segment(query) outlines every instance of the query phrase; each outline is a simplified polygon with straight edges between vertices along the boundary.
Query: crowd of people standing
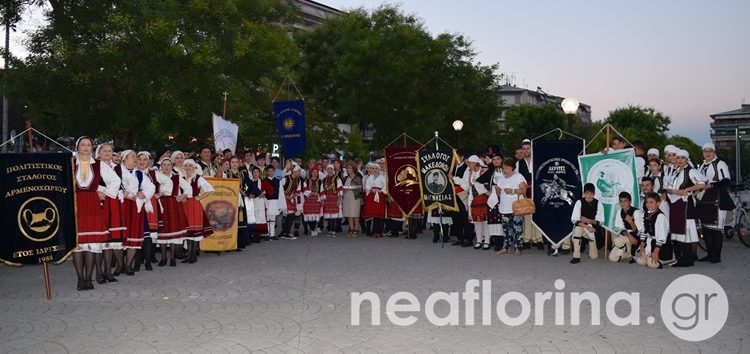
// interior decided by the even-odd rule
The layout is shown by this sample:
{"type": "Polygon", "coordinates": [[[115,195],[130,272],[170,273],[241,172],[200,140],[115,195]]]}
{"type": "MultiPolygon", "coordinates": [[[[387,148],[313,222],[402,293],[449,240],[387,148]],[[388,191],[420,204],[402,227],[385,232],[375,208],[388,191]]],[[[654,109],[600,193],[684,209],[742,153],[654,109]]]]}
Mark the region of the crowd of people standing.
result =
{"type": "MultiPolygon", "coordinates": [[[[201,240],[214,232],[200,201],[215,191],[205,177],[234,178],[240,181],[237,252],[262,241],[294,240],[304,235],[336,237],[346,227],[348,236],[353,238],[363,234],[375,238],[404,236],[414,238],[425,229],[432,229],[433,242],[450,242],[454,245],[517,255],[530,248],[545,249],[551,255],[573,251],[572,263],[580,263],[582,250],[587,248],[591,258],[597,258],[603,243],[602,206],[595,198],[596,186],[588,184],[583,188],[583,197],[575,202],[570,238],[557,247],[547,243],[529,215],[521,216],[513,214],[512,202],[531,196],[533,165],[530,140],[524,140],[512,158],[504,158],[497,146],[490,146],[484,154],[467,156],[459,150],[457,164],[450,175],[456,187],[458,211],[442,214],[417,210],[407,217],[388,196],[384,159],[368,162],[324,158],[312,160],[269,158],[251,151],[236,155],[227,150],[217,155],[207,146],[195,155],[178,151],[167,151],[157,156],[145,151],[124,150],[116,153],[111,143],[96,145],[90,137],[80,137],[76,143],[75,172],[78,233],[78,245],[73,255],[79,290],[93,289],[93,281],[102,284],[118,281],[119,274],[134,275],[142,266],[149,272],[154,265],[175,267],[178,259],[188,264],[197,262],[201,240]],[[162,259],[156,260],[157,246],[162,259]]],[[[722,200],[716,221],[702,224],[709,255],[699,260],[720,262],[722,231],[727,211],[734,208],[728,201],[729,171],[727,165],[716,157],[714,145],[703,145],[704,162],[695,168],[686,151],[670,145],[664,148],[664,161],[656,148],[646,151],[637,141],[634,145],[644,205],[640,211],[631,206],[632,196],[625,192],[619,194],[622,210],[617,222],[622,232],[614,237],[610,261],[624,260],[657,268],[667,265],[691,266],[696,259],[698,205],[701,200],[722,200]]],[[[624,139],[616,137],[610,147],[616,150],[625,148],[624,139]]]]}

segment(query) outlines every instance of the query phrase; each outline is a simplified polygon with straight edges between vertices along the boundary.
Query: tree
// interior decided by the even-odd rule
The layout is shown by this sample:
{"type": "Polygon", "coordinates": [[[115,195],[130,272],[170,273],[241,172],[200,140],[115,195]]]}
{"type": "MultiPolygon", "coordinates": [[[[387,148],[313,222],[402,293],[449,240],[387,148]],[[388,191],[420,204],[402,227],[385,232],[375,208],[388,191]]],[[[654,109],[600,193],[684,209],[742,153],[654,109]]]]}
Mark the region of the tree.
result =
{"type": "Polygon", "coordinates": [[[621,133],[630,141],[639,140],[643,142],[645,146],[649,147],[662,145],[667,138],[667,134],[671,121],[670,117],[658,111],[651,107],[646,107],[629,105],[626,107],[617,109],[610,111],[608,117],[605,118],[604,123],[609,123],[621,133]]]}
{"type": "Polygon", "coordinates": [[[665,140],[663,146],[661,146],[661,151],[663,151],[663,147],[670,144],[680,148],[681,149],[687,150],[690,156],[690,160],[695,164],[700,164],[703,160],[703,156],[701,147],[689,138],[684,136],[674,135],[665,140]]]}
{"type": "MultiPolygon", "coordinates": [[[[504,135],[502,142],[506,151],[511,151],[520,146],[523,139],[533,139],[538,136],[557,128],[561,128],[565,126],[566,122],[566,116],[554,104],[548,104],[541,106],[525,104],[512,106],[505,113],[505,122],[507,131],[504,135]]],[[[550,137],[556,137],[559,135],[550,135],[550,137]]]]}
{"type": "Polygon", "coordinates": [[[169,0],[155,2],[146,0],[81,0],[71,2],[51,1],[52,10],[46,13],[47,24],[31,36],[30,55],[21,65],[17,79],[18,91],[29,100],[29,115],[36,125],[53,134],[106,134],[114,137],[117,144],[128,147],[136,143],[146,146],[167,143],[167,135],[173,136],[176,146],[184,146],[194,138],[203,141],[212,135],[210,113],[221,111],[222,92],[229,92],[228,119],[240,124],[240,139],[269,142],[275,131],[270,107],[272,98],[297,55],[296,47],[288,34],[295,19],[295,8],[279,0],[193,0],[189,1],[169,0]]]}
{"type": "Polygon", "coordinates": [[[302,90],[310,94],[329,111],[336,113],[338,122],[356,125],[372,124],[376,132],[371,150],[379,150],[391,140],[404,132],[421,141],[426,141],[433,137],[434,131],[453,134],[451,124],[456,118],[464,121],[463,140],[476,147],[496,137],[498,131],[496,120],[501,112],[497,89],[496,66],[485,66],[475,62],[476,55],[469,41],[460,35],[442,34],[435,37],[429,34],[420,20],[413,16],[404,14],[396,7],[385,5],[371,12],[359,9],[341,15],[308,32],[299,33],[295,36],[302,53],[296,67],[302,90]]]}
{"type": "Polygon", "coordinates": [[[360,158],[364,159],[368,153],[367,147],[362,138],[361,133],[357,125],[353,125],[350,132],[347,137],[347,141],[346,148],[347,157],[352,159],[356,158],[360,158]]]}

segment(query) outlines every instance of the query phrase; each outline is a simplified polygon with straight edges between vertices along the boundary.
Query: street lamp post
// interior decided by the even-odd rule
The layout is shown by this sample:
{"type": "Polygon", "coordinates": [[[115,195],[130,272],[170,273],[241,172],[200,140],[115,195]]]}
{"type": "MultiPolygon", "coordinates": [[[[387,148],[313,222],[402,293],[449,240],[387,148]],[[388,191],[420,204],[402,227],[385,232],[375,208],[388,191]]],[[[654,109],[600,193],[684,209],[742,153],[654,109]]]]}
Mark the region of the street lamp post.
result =
{"type": "Polygon", "coordinates": [[[453,129],[457,132],[458,136],[458,147],[461,148],[461,131],[463,127],[463,122],[460,120],[455,120],[452,124],[453,129]]]}
{"type": "Polygon", "coordinates": [[[566,98],[562,101],[561,106],[564,112],[567,116],[568,126],[568,130],[572,132],[573,128],[574,118],[576,115],[580,104],[578,100],[574,98],[566,98]]]}

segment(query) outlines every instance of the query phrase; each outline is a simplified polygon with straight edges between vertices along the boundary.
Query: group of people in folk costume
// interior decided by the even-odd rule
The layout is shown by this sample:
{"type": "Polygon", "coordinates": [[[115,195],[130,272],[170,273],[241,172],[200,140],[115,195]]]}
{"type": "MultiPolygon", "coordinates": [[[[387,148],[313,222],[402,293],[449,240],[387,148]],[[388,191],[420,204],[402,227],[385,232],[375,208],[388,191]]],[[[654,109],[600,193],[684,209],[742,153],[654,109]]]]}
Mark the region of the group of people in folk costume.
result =
{"type": "MultiPolygon", "coordinates": [[[[388,196],[383,159],[368,163],[362,171],[362,161],[310,160],[304,170],[300,159],[288,160],[282,168],[278,158],[267,160],[250,152],[238,157],[227,151],[215,158],[210,148],[202,149],[195,161],[179,151],[168,152],[154,160],[149,152],[128,150],[115,154],[111,144],[105,143],[95,147],[93,139],[81,136],[76,143],[75,181],[78,233],[78,244],[73,256],[79,290],[93,289],[93,280],[100,284],[117,281],[118,274],[133,275],[144,263],[147,270],[152,270],[152,264],[175,266],[177,258],[184,258],[183,263],[196,263],[201,239],[212,234],[212,229],[200,201],[214,190],[203,176],[240,179],[238,238],[238,251],[262,240],[297,239],[303,227],[305,234],[316,236],[322,233],[335,237],[345,223],[352,238],[363,232],[372,237],[398,236],[404,225],[404,214],[388,196]],[[160,261],[154,259],[155,244],[162,254],[160,261]]],[[[631,195],[625,192],[619,195],[621,209],[616,228],[622,232],[614,236],[610,261],[626,260],[656,268],[666,265],[691,267],[696,260],[717,263],[721,260],[722,238],[728,211],[735,209],[729,194],[730,177],[728,166],[716,156],[715,147],[710,143],[703,145],[704,161],[697,167],[691,163],[687,151],[670,145],[664,148],[664,161],[656,148],[646,151],[636,141],[634,147],[641,185],[642,209],[633,208],[631,195]],[[698,224],[702,227],[708,255],[697,260],[698,224]]],[[[459,200],[457,212],[439,214],[436,209],[426,215],[426,224],[433,230],[433,242],[455,238],[454,245],[486,250],[492,248],[500,254],[516,253],[534,246],[544,250],[544,240],[528,216],[513,215],[512,203],[530,195],[532,163],[530,141],[525,140],[513,158],[503,159],[496,146],[491,146],[486,154],[465,158],[459,152],[459,162],[451,174],[459,200]]],[[[572,263],[579,263],[584,247],[591,258],[596,258],[603,243],[603,207],[595,198],[596,187],[587,183],[582,197],[574,205],[572,237],[555,247],[549,246],[548,254],[573,251],[572,263]]],[[[411,236],[421,230],[423,211],[418,207],[409,223],[411,236]]],[[[611,147],[616,150],[625,148],[624,138],[614,138],[611,147]]]]}
{"type": "Polygon", "coordinates": [[[186,243],[187,253],[183,263],[195,263],[197,259],[197,242],[212,234],[212,228],[199,201],[213,192],[213,188],[202,176],[202,169],[193,159],[186,159],[184,154],[178,151],[161,158],[158,169],[151,168],[151,153],[125,150],[115,155],[111,144],[105,142],[94,148],[94,140],[88,137],[81,137],[76,142],[75,171],[75,186],[77,215],[78,243],[73,255],[73,261],[78,278],[77,290],[92,290],[94,280],[99,284],[116,281],[119,274],[134,275],[144,261],[146,270],[152,270],[154,243],[160,247],[162,256],[158,266],[176,266],[176,250],[186,243]]]}
{"type": "MultiPolygon", "coordinates": [[[[664,160],[660,159],[660,151],[653,148],[645,152],[642,145],[635,143],[637,174],[640,178],[640,196],[643,201],[642,209],[633,208],[632,197],[627,191],[618,194],[620,209],[614,228],[620,232],[612,236],[613,246],[608,259],[613,262],[626,261],[654,268],[662,268],[667,265],[675,267],[691,267],[697,262],[721,263],[722,240],[728,212],[735,208],[729,192],[731,181],[729,169],[726,163],[718,158],[714,144],[708,142],[702,146],[703,162],[697,166],[693,164],[687,151],[671,145],[664,147],[664,160]],[[703,234],[707,255],[699,259],[697,253],[700,230],[703,234]]],[[[604,220],[602,204],[594,197],[597,188],[592,184],[585,184],[583,192],[583,198],[576,202],[571,220],[574,227],[571,240],[562,244],[562,249],[570,249],[571,242],[573,247],[572,263],[580,263],[582,247],[587,247],[590,259],[598,259],[598,251],[603,245],[604,229],[600,226],[604,220]]],[[[613,149],[624,149],[623,139],[614,138],[613,149]]]]}

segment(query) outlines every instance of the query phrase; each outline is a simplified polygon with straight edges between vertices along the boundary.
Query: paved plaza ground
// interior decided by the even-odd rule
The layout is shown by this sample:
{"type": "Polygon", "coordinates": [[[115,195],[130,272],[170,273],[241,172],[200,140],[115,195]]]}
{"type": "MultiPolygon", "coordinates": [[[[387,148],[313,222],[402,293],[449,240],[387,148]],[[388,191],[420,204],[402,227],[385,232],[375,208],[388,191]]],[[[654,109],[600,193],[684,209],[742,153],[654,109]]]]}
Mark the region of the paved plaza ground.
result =
{"type": "MultiPolygon", "coordinates": [[[[429,241],[432,236],[422,235],[419,240],[351,238],[340,236],[336,238],[321,237],[256,244],[242,253],[202,254],[197,264],[158,268],[151,272],[142,271],[133,277],[120,276],[117,284],[97,285],[93,291],[78,292],[72,263],[50,267],[54,296],[51,302],[44,299],[41,266],[15,268],[0,265],[0,353],[112,353],[242,353],[249,352],[288,353],[413,352],[526,352],[530,353],[615,352],[648,353],[750,352],[750,250],[733,239],[725,243],[724,263],[716,265],[701,264],[692,268],[653,270],[638,266],[585,259],[578,265],[570,265],[568,256],[548,257],[542,251],[530,250],[521,257],[447,245],[442,249],[429,241]],[[436,326],[428,322],[423,308],[414,325],[399,328],[390,322],[384,309],[389,296],[403,290],[414,294],[423,306],[432,291],[463,292],[468,279],[492,280],[492,307],[503,293],[516,290],[533,300],[535,292],[555,291],[555,279],[565,280],[565,291],[594,291],[604,302],[614,291],[640,292],[641,326],[618,327],[607,321],[602,304],[602,325],[590,325],[590,310],[582,311],[581,326],[571,326],[567,307],[565,325],[554,326],[554,309],[548,302],[544,309],[544,325],[533,326],[534,311],[527,322],[517,327],[502,325],[495,314],[492,325],[482,326],[478,311],[476,326],[466,326],[462,311],[460,326],[436,326]],[[675,338],[659,320],[659,299],[666,286],[677,277],[694,272],[710,276],[722,285],[729,299],[730,314],[722,331],[707,341],[692,343],[675,338]],[[370,325],[370,307],[365,304],[361,310],[362,325],[351,325],[350,292],[373,291],[381,297],[381,326],[370,325]],[[643,319],[652,314],[658,319],[651,326],[643,319]]],[[[436,305],[437,314],[447,314],[446,302],[436,305]]],[[[514,306],[508,306],[509,313],[514,315],[514,306]]]]}

